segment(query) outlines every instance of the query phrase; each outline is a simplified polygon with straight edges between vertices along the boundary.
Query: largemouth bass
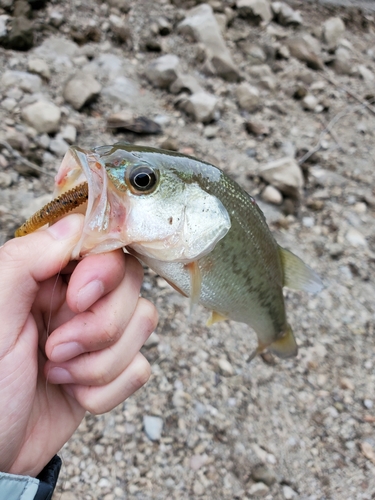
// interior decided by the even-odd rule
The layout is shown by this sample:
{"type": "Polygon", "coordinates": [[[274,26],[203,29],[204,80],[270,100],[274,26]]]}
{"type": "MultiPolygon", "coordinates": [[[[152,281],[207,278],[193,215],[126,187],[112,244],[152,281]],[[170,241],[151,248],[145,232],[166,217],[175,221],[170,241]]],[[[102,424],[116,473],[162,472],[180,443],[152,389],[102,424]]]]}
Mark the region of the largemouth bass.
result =
{"type": "Polygon", "coordinates": [[[268,227],[264,216],[254,199],[217,167],[195,158],[163,150],[120,143],[111,146],[104,146],[88,151],[73,146],[65,156],[56,178],[55,199],[26,222],[15,234],[20,236],[56,220],[69,211],[80,211],[86,215],[82,236],[73,253],[74,258],[124,247],[170,283],[177,291],[190,298],[192,304],[199,303],[211,311],[209,325],[221,320],[228,319],[245,323],[254,329],[258,338],[258,347],[249,358],[267,349],[283,358],[297,355],[297,345],[291,328],[287,322],[283,294],[283,286],[315,293],[323,287],[319,277],[294,254],[278,245],[268,227]]]}

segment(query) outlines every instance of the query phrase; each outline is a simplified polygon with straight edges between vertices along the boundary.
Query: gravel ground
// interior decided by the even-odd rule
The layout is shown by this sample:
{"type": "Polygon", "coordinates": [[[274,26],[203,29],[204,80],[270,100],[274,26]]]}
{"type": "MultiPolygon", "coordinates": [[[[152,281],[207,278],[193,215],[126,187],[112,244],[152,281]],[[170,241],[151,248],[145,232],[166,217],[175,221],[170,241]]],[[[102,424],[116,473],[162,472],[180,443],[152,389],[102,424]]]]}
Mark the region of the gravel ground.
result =
{"type": "Polygon", "coordinates": [[[298,339],[299,355],[285,362],[265,355],[247,364],[247,357],[257,343],[248,326],[227,321],[206,329],[207,312],[201,308],[188,320],[188,302],[151,271],[146,270],[142,294],[156,304],[160,315],[159,326],[142,351],[152,364],[152,377],[144,388],[108,415],[88,416],[61,452],[63,467],[54,498],[62,500],[85,499],[309,499],[375,499],[375,362],[374,347],[375,193],[374,188],[375,112],[370,103],[375,98],[375,24],[371,12],[292,1],[292,25],[271,12],[267,0],[258,0],[263,9],[258,17],[240,10],[245,1],[213,0],[195,15],[205,22],[204,35],[181,25],[196,1],[121,1],[29,2],[0,0],[0,197],[0,244],[11,237],[16,227],[45,201],[52,189],[54,174],[70,142],[86,147],[123,141],[171,149],[200,157],[221,167],[257,198],[279,243],[295,252],[320,274],[326,286],[318,296],[286,291],[287,314],[298,339]],[[288,169],[282,169],[283,184],[274,176],[265,182],[263,169],[269,162],[285,157],[302,176],[298,182],[288,169]],[[9,35],[22,17],[29,24],[14,43],[9,35]],[[42,174],[15,155],[14,151],[43,168],[42,174]],[[207,49],[211,40],[217,48],[219,37],[224,47],[215,55],[207,49]],[[49,103],[47,118],[34,107],[39,102],[49,103]],[[330,33],[325,21],[339,17],[330,33]],[[120,111],[122,127],[108,128],[107,121],[118,124],[120,111]],[[176,58],[159,61],[160,57],[174,54],[176,58]],[[302,15],[302,23],[295,20],[296,10],[302,15]],[[268,183],[274,188],[263,193],[268,183]]]}

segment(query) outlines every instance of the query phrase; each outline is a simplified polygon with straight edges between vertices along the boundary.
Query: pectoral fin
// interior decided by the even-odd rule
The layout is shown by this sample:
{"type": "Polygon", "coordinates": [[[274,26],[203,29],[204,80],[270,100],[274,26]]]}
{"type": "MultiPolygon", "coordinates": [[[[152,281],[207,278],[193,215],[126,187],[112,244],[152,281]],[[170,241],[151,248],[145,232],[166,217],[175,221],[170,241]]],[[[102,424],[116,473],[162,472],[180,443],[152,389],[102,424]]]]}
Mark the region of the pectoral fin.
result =
{"type": "Polygon", "coordinates": [[[288,250],[281,247],[278,248],[282,263],[284,275],[284,281],[283,285],[292,289],[308,291],[308,292],[315,293],[319,292],[323,286],[322,282],[318,275],[311,269],[298,257],[288,250]]]}
{"type": "Polygon", "coordinates": [[[197,261],[195,261],[190,263],[185,266],[189,273],[190,277],[190,314],[192,314],[194,307],[198,304],[200,296],[202,280],[200,269],[197,261]]]}
{"type": "Polygon", "coordinates": [[[212,311],[206,323],[206,326],[209,327],[218,322],[224,321],[228,319],[227,317],[215,311],[212,311]]]}

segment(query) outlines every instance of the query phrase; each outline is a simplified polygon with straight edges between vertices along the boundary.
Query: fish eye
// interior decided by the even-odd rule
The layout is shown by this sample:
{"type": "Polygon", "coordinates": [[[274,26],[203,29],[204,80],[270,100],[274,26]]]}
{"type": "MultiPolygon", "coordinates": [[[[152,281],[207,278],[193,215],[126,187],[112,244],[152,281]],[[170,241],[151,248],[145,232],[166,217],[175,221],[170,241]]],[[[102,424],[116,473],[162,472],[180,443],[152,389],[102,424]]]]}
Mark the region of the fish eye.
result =
{"type": "Polygon", "coordinates": [[[131,190],[134,194],[146,194],[151,192],[156,186],[158,178],[157,172],[150,167],[146,166],[139,166],[134,168],[129,172],[128,177],[129,186],[131,190]]]}

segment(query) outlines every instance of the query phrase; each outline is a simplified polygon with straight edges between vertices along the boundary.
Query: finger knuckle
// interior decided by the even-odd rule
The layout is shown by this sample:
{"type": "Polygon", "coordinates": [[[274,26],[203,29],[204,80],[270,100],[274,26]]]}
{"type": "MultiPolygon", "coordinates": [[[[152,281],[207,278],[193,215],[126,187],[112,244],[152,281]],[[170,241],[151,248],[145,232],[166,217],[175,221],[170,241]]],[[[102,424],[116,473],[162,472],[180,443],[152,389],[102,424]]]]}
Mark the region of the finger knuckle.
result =
{"type": "Polygon", "coordinates": [[[142,319],[142,325],[143,329],[148,336],[153,330],[154,331],[157,325],[158,321],[158,313],[156,307],[149,301],[145,299],[141,298],[139,301],[139,309],[140,315],[142,319]]]}
{"type": "Polygon", "coordinates": [[[135,391],[147,383],[151,375],[151,367],[147,360],[142,356],[137,360],[137,364],[132,377],[132,385],[135,391]]]}

